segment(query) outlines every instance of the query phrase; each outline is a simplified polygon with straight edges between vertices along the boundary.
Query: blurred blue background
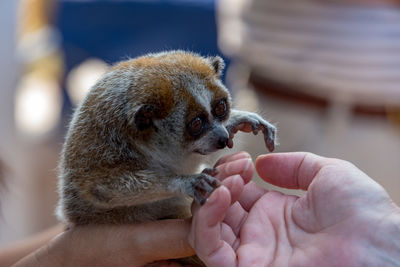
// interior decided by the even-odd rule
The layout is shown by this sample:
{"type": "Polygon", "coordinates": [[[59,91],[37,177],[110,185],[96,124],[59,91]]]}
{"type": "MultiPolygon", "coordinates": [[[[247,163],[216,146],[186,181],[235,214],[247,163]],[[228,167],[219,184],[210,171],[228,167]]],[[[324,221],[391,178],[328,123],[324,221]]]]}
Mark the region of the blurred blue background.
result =
{"type": "Polygon", "coordinates": [[[215,10],[215,4],[213,0],[140,1],[131,0],[119,1],[102,0],[96,1],[61,0],[59,4],[59,12],[56,24],[61,32],[67,70],[69,70],[87,58],[96,57],[110,63],[148,53],[177,49],[194,51],[203,55],[214,55],[221,54],[217,46],[217,32],[215,10]]]}

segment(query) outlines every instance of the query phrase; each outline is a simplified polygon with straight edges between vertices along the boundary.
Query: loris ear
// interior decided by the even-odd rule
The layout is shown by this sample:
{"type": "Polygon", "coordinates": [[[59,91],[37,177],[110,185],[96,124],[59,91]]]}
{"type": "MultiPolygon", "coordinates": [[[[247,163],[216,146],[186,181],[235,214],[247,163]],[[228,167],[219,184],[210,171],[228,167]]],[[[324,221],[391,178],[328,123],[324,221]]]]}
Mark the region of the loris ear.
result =
{"type": "Polygon", "coordinates": [[[223,71],[225,67],[225,63],[223,59],[221,57],[217,56],[213,57],[208,57],[207,59],[211,65],[214,71],[217,75],[219,77],[221,77],[223,71]]]}
{"type": "Polygon", "coordinates": [[[138,130],[144,130],[148,128],[153,126],[153,120],[156,116],[157,111],[157,107],[153,105],[149,104],[146,104],[139,108],[139,109],[135,114],[134,118],[134,122],[138,130]]]}

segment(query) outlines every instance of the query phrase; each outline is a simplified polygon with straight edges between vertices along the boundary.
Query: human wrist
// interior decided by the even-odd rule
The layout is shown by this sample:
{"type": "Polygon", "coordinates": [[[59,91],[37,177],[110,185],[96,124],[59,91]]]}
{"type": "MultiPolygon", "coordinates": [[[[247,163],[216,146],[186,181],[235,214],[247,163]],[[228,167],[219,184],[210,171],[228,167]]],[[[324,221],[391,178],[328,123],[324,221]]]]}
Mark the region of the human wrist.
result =
{"type": "Polygon", "coordinates": [[[44,266],[42,267],[51,266],[66,266],[63,260],[67,258],[71,247],[66,241],[64,235],[66,233],[62,233],[54,238],[46,244],[35,251],[31,253],[13,265],[13,267],[38,266],[44,266]]]}
{"type": "MultiPolygon", "coordinates": [[[[121,232],[120,227],[88,226],[82,226],[73,228],[56,238],[48,245],[48,249],[39,255],[39,260],[45,263],[49,262],[49,265],[40,264],[40,266],[63,266],[67,267],[86,266],[120,266],[128,262],[133,266],[141,266],[146,263],[136,246],[135,242],[129,242],[130,244],[126,246],[126,239],[130,239],[126,233],[121,232]],[[122,234],[125,234],[123,239],[122,234]]],[[[131,231],[134,236],[135,228],[131,231]]]]}
{"type": "Polygon", "coordinates": [[[363,246],[365,250],[363,254],[360,258],[363,257],[366,264],[372,266],[400,266],[400,208],[396,207],[385,216],[375,221],[374,226],[375,228],[371,229],[366,236],[367,240],[364,240],[363,246]]]}
{"type": "Polygon", "coordinates": [[[106,247],[103,242],[97,242],[95,233],[90,233],[94,235],[92,245],[88,246],[87,239],[87,233],[84,231],[73,229],[74,230],[69,230],[55,237],[48,243],[16,263],[13,267],[31,267],[63,266],[67,267],[86,266],[95,266],[99,265],[106,266],[114,266],[111,262],[107,265],[107,260],[113,260],[107,254],[109,253],[102,248],[106,247]]]}

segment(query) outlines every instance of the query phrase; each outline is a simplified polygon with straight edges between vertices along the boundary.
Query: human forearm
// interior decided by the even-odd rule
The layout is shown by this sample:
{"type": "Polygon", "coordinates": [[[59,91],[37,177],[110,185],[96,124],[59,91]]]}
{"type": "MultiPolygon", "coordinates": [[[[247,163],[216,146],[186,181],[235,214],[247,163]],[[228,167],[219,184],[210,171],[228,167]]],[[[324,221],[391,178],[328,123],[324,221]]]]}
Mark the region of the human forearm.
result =
{"type": "Polygon", "coordinates": [[[35,266],[136,266],[140,266],[155,261],[173,258],[179,258],[191,256],[194,252],[187,242],[187,236],[189,232],[190,222],[185,220],[164,220],[134,225],[101,225],[79,226],[73,228],[63,233],[38,250],[23,259],[14,266],[18,267],[35,266]]]}
{"type": "Polygon", "coordinates": [[[367,263],[372,266],[400,266],[400,208],[396,207],[394,211],[377,222],[376,231],[371,231],[368,236],[370,236],[370,242],[367,246],[366,244],[367,252],[370,257],[365,257],[371,259],[367,263]]]}
{"type": "Polygon", "coordinates": [[[7,247],[0,249],[0,266],[10,266],[22,258],[41,247],[45,244],[55,236],[63,231],[63,225],[57,225],[53,227],[40,233],[34,235],[30,237],[7,247]]]}

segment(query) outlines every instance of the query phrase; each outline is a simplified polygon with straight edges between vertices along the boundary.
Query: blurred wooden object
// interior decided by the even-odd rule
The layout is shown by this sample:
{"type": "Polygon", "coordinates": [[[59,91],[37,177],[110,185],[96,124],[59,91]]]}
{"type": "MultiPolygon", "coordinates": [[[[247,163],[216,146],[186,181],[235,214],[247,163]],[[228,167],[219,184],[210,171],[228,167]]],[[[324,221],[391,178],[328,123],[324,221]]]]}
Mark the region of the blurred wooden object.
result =
{"type": "MultiPolygon", "coordinates": [[[[276,151],[309,151],[326,156],[341,158],[352,162],[362,169],[386,188],[396,203],[400,202],[400,124],[400,1],[368,1],[356,0],[352,1],[270,0],[220,0],[218,5],[219,15],[219,44],[222,51],[231,57],[233,63],[228,71],[227,81],[234,94],[234,102],[242,108],[263,113],[277,125],[280,144],[276,151]]],[[[236,150],[248,150],[254,157],[266,152],[252,136],[243,136],[237,143],[236,150]]]]}
{"type": "Polygon", "coordinates": [[[249,1],[243,4],[241,9],[232,12],[226,11],[224,1],[220,1],[221,13],[220,44],[224,51],[249,66],[256,75],[288,85],[304,93],[331,100],[351,103],[355,102],[363,104],[396,106],[400,104],[400,7],[390,6],[359,6],[318,1],[249,1]]]}

